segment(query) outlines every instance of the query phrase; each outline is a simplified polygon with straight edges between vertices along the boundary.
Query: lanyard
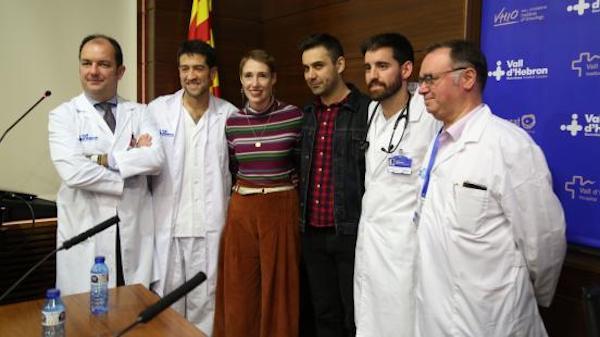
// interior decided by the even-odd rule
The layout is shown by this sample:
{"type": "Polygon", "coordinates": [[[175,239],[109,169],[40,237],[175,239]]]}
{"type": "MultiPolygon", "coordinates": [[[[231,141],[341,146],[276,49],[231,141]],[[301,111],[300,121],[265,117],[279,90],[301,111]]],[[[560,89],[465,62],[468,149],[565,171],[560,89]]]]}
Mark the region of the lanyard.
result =
{"type": "Polygon", "coordinates": [[[439,138],[442,130],[440,129],[435,139],[431,153],[428,165],[425,174],[423,187],[421,193],[421,197],[424,198],[426,196],[430,179],[431,172],[439,149],[439,138]]]}

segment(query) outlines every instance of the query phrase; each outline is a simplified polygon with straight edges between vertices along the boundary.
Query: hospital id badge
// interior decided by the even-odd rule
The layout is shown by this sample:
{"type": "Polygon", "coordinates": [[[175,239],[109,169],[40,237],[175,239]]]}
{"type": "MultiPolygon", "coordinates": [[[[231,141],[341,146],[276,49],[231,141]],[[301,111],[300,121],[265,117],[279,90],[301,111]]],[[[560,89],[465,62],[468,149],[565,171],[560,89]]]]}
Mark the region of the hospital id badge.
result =
{"type": "Polygon", "coordinates": [[[412,159],[404,155],[395,155],[388,158],[388,172],[395,174],[411,175],[412,171],[412,159]]]}

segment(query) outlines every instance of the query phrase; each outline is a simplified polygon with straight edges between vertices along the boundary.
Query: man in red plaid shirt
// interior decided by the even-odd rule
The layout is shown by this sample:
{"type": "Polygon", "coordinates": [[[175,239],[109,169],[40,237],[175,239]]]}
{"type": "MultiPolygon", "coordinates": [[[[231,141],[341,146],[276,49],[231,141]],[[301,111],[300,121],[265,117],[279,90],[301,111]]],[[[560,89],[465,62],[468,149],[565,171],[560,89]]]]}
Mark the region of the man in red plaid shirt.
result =
{"type": "Polygon", "coordinates": [[[336,38],[327,34],[314,34],[300,43],[305,80],[315,97],[314,101],[306,106],[303,125],[300,164],[300,225],[302,232],[302,252],[308,278],[318,337],[342,337],[355,335],[353,308],[353,277],[356,236],[361,209],[361,202],[364,189],[365,161],[364,156],[367,125],[367,108],[370,100],[350,84],[345,83],[342,77],[345,65],[342,46],[336,38]]]}

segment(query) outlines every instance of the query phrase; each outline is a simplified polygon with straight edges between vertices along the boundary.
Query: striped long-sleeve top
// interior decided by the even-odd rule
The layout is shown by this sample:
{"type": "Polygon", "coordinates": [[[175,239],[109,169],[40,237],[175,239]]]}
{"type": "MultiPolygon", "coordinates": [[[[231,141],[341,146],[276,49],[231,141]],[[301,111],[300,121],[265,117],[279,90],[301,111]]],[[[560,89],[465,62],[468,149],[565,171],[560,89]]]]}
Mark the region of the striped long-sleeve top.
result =
{"type": "Polygon", "coordinates": [[[286,184],[290,182],[290,177],[294,170],[293,157],[293,150],[300,138],[302,121],[302,112],[298,107],[274,100],[271,106],[264,111],[258,112],[247,106],[229,117],[226,124],[226,135],[228,143],[232,173],[238,178],[262,186],[273,186],[286,184]]]}

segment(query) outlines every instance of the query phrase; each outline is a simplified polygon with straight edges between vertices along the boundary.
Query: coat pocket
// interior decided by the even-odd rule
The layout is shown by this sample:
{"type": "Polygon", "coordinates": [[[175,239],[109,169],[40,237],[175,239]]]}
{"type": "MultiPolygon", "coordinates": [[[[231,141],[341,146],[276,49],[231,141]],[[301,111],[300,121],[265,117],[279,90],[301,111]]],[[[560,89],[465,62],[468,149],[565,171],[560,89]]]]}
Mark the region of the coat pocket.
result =
{"type": "Polygon", "coordinates": [[[459,231],[473,233],[477,232],[485,216],[485,212],[487,208],[489,196],[489,191],[486,189],[469,187],[470,185],[455,183],[453,187],[453,194],[454,200],[456,221],[454,224],[454,228],[459,231]]]}

